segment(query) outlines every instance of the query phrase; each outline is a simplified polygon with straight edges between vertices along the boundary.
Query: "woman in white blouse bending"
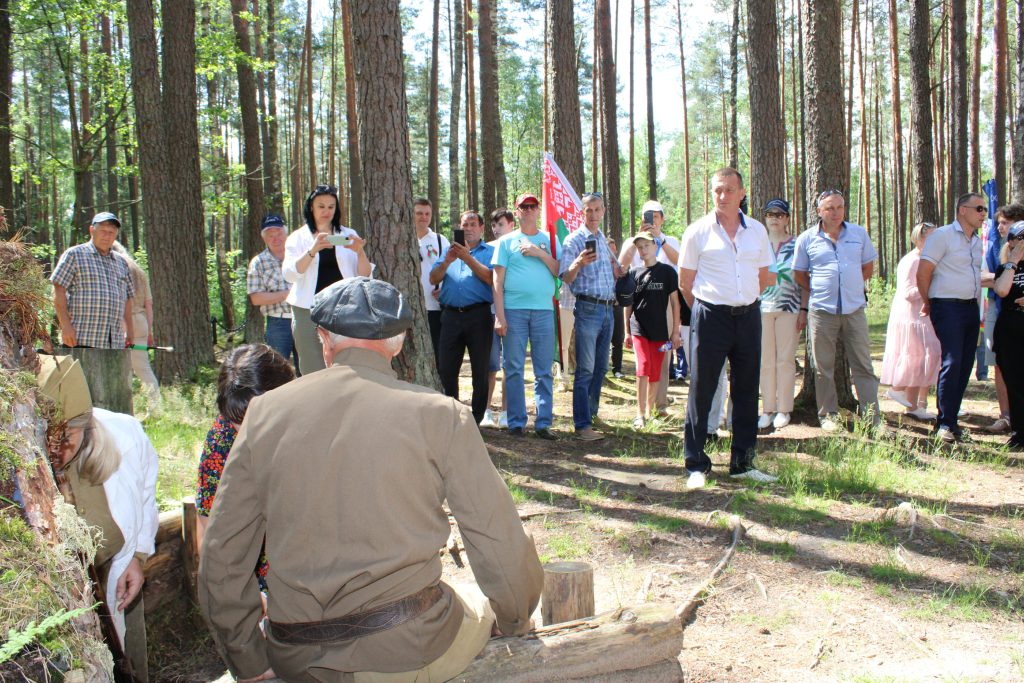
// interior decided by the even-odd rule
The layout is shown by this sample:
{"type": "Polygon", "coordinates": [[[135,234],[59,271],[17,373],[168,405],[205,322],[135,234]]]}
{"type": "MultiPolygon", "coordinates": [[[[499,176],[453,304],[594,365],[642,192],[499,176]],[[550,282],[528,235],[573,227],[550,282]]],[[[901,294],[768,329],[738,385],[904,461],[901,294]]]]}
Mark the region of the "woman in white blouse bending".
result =
{"type": "Polygon", "coordinates": [[[325,368],[322,352],[310,314],[313,298],[316,293],[341,279],[359,276],[370,276],[373,268],[364,252],[365,241],[353,230],[342,225],[337,189],[329,185],[319,185],[306,198],[303,214],[306,224],[292,232],[287,239],[282,269],[285,280],[294,284],[286,301],[292,308],[292,331],[299,358],[299,370],[303,375],[325,368]]]}
{"type": "Polygon", "coordinates": [[[69,356],[40,356],[39,388],[57,407],[57,418],[50,421],[47,437],[50,458],[58,485],[62,493],[89,525],[100,530],[94,563],[103,593],[99,597],[106,605],[124,656],[115,663],[123,671],[130,671],[138,683],[148,682],[146,637],[142,594],[143,563],[154,552],[158,518],[155,494],[158,463],[157,456],[139,421],[133,417],[93,407],[85,376],[78,362],[69,356]]]}

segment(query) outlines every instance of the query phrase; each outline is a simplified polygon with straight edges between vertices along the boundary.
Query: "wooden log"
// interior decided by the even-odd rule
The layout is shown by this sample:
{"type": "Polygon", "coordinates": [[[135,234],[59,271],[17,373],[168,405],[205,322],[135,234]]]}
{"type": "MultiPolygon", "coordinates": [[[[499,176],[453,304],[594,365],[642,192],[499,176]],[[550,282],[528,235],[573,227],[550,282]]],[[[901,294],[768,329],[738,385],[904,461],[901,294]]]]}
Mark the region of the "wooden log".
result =
{"type": "Polygon", "coordinates": [[[194,498],[186,498],[182,504],[182,559],[186,591],[194,604],[198,604],[197,581],[199,562],[199,543],[197,526],[198,520],[194,498]]]}
{"type": "Polygon", "coordinates": [[[151,613],[167,603],[182,598],[184,589],[184,573],[181,561],[182,542],[179,536],[158,545],[156,553],[148,558],[143,567],[145,582],[143,588],[146,612],[151,613]]]}
{"type": "Polygon", "coordinates": [[[544,581],[541,610],[543,625],[548,625],[590,617],[595,613],[593,570],[589,564],[582,562],[557,562],[544,565],[544,581]]]}
{"type": "Polygon", "coordinates": [[[74,347],[68,350],[73,357],[79,360],[86,377],[93,405],[114,412],[133,415],[131,383],[132,374],[129,351],[125,349],[99,349],[74,347]]]}
{"type": "Polygon", "coordinates": [[[546,683],[550,681],[616,680],[612,673],[633,671],[677,658],[682,646],[683,634],[673,606],[655,603],[616,611],[546,629],[538,636],[493,639],[463,673],[452,680],[468,683],[499,681],[506,683],[546,683]]]}

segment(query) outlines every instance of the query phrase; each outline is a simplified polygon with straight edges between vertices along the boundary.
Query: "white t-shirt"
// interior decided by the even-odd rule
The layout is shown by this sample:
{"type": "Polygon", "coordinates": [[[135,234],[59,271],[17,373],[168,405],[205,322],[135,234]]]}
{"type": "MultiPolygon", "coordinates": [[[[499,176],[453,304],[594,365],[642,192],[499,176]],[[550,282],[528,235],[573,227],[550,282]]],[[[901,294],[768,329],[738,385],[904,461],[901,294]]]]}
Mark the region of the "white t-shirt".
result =
{"type": "Polygon", "coordinates": [[[760,295],[759,268],[771,266],[772,252],[766,229],[760,222],[741,214],[742,223],[736,234],[735,242],[730,239],[718,221],[714,211],[688,227],[683,235],[678,267],[697,271],[692,290],[695,298],[711,304],[731,306],[744,306],[754,303],[760,295]]]}
{"type": "Polygon", "coordinates": [[[419,241],[419,249],[421,273],[421,283],[423,290],[426,309],[432,311],[440,311],[439,301],[433,294],[434,286],[430,284],[429,277],[434,265],[441,255],[449,246],[449,241],[443,236],[428,228],[427,233],[419,241]]]}

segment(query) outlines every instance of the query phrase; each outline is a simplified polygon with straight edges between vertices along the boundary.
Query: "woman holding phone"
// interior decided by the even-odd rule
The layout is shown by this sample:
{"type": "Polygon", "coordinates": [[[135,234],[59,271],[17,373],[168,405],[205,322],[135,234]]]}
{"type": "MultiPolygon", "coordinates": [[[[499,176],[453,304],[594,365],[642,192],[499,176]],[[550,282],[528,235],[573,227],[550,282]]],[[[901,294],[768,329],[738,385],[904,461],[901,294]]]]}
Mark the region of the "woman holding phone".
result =
{"type": "Polygon", "coordinates": [[[364,251],[365,241],[352,229],[341,225],[341,214],[336,187],[328,185],[319,185],[311,191],[304,204],[305,225],[295,230],[287,239],[282,267],[285,280],[294,284],[286,301],[292,307],[292,331],[299,358],[299,370],[303,375],[325,368],[322,351],[309,313],[315,293],[342,279],[357,276],[370,276],[373,268],[364,251]]]}

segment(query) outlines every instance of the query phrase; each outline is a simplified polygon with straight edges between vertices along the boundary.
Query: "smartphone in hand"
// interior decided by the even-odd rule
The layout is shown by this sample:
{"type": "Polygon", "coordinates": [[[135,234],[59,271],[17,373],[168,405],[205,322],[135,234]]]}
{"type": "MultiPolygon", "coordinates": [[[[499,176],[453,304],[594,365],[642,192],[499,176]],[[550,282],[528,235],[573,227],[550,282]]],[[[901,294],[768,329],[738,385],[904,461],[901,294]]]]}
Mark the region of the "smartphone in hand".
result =
{"type": "Polygon", "coordinates": [[[329,243],[335,246],[347,246],[352,244],[352,238],[346,235],[336,234],[329,234],[326,239],[329,243]]]}
{"type": "Polygon", "coordinates": [[[652,210],[648,210],[643,213],[642,221],[644,225],[648,225],[653,226],[653,218],[655,212],[652,210]]]}
{"type": "Polygon", "coordinates": [[[466,245],[465,236],[465,231],[462,229],[454,229],[453,234],[453,241],[458,244],[464,246],[466,245]]]}
{"type": "Polygon", "coordinates": [[[586,251],[592,253],[596,253],[597,243],[596,239],[587,239],[585,242],[585,247],[586,251]]]}

